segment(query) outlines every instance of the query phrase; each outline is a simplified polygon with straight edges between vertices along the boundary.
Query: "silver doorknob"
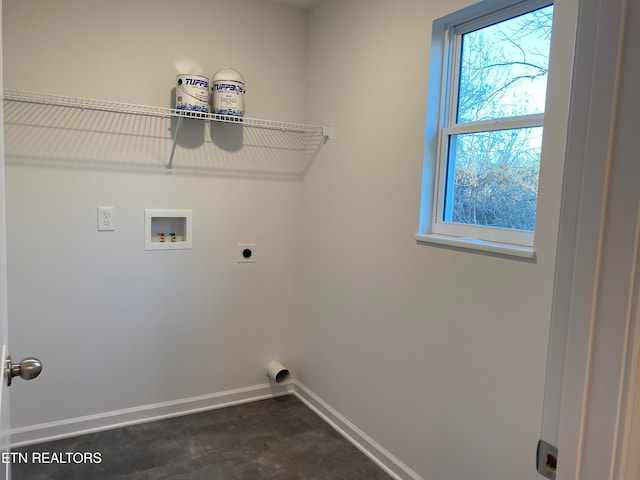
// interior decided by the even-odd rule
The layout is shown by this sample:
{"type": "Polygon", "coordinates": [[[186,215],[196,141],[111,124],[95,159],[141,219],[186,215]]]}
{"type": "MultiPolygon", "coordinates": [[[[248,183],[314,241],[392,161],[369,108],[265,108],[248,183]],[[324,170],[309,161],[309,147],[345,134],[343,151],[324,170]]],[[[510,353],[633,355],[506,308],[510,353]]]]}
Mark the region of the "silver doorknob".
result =
{"type": "Polygon", "coordinates": [[[7,356],[5,370],[7,381],[7,385],[11,387],[12,378],[16,376],[26,380],[30,380],[37,377],[42,372],[42,364],[40,360],[34,357],[29,357],[14,365],[10,356],[7,356]]]}

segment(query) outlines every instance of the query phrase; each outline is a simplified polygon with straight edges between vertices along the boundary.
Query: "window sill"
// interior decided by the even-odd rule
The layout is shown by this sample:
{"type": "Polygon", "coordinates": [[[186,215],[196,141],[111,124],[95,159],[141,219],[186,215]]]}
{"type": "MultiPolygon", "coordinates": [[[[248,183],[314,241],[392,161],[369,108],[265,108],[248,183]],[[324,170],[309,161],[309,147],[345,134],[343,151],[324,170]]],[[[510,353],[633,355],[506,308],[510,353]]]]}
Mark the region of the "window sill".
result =
{"type": "Polygon", "coordinates": [[[472,250],[476,250],[509,256],[532,259],[536,257],[536,253],[534,248],[530,247],[494,242],[485,241],[472,238],[466,238],[432,234],[416,234],[416,240],[421,243],[430,243],[472,250]]]}

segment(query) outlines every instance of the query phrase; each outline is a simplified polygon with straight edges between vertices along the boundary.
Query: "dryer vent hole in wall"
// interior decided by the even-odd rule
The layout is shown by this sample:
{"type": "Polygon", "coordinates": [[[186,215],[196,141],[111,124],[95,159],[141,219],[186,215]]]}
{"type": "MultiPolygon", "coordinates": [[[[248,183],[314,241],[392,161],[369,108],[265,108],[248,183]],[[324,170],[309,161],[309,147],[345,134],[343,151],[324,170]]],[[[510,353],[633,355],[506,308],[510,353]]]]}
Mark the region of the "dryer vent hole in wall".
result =
{"type": "Polygon", "coordinates": [[[288,370],[281,370],[276,376],[276,383],[282,383],[288,379],[290,374],[288,370]]]}
{"type": "Polygon", "coordinates": [[[270,362],[267,366],[267,377],[272,381],[279,385],[286,385],[292,382],[292,377],[289,369],[279,362],[274,360],[270,362]]]}

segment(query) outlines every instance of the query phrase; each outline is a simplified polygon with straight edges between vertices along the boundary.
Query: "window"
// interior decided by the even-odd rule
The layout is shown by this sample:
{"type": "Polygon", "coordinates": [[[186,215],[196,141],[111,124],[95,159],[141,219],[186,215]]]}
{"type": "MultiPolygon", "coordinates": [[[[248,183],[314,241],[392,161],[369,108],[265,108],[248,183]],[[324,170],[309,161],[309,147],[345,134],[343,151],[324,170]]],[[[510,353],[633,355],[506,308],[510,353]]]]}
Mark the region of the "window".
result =
{"type": "Polygon", "coordinates": [[[429,195],[431,212],[430,226],[421,224],[424,232],[430,229],[431,237],[466,239],[482,244],[490,243],[519,246],[532,251],[536,214],[538,179],[542,142],[553,8],[549,1],[528,1],[480,16],[471,9],[472,17],[465,11],[434,23],[434,48],[439,50],[432,59],[429,104],[429,109],[439,108],[437,115],[428,114],[427,157],[437,160],[434,178],[425,180],[423,196],[429,195]],[[434,83],[439,97],[433,94],[434,83]]]}

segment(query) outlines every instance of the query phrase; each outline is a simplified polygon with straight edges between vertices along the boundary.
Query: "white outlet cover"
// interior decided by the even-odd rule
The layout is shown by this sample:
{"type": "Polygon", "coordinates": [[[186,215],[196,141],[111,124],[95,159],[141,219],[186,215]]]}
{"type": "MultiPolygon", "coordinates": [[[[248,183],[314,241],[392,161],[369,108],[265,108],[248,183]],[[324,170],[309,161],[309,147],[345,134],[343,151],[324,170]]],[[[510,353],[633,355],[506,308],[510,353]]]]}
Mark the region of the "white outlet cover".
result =
{"type": "Polygon", "coordinates": [[[115,210],[113,206],[99,206],[97,209],[97,227],[98,231],[115,231],[115,210]]]}
{"type": "Polygon", "coordinates": [[[237,255],[237,259],[238,263],[256,263],[256,244],[250,244],[246,243],[244,244],[238,244],[237,255]]]}

